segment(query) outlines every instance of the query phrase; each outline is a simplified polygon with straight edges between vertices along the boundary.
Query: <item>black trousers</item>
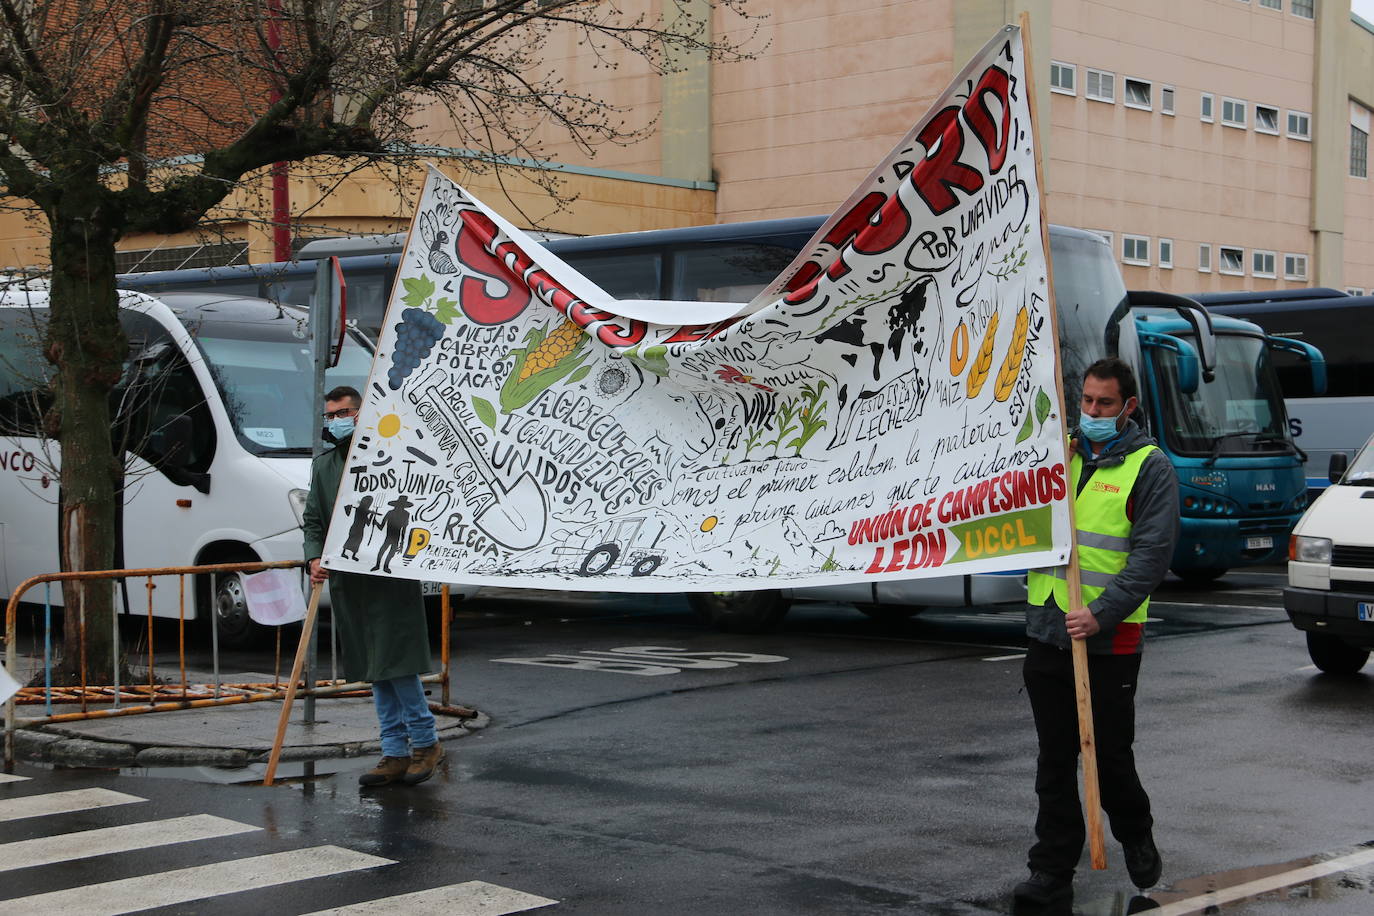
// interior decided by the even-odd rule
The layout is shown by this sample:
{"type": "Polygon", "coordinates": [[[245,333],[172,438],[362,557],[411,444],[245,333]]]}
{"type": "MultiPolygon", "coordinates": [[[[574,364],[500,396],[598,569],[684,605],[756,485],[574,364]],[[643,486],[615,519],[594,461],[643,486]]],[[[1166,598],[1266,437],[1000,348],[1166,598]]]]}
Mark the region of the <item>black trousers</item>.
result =
{"type": "MultiPolygon", "coordinates": [[[[1078,788],[1079,733],[1071,652],[1032,639],[1022,671],[1039,739],[1036,785],[1039,807],[1035,826],[1036,842],[1029,851],[1028,868],[1058,876],[1071,877],[1081,856],[1086,835],[1078,788]]],[[[1126,844],[1149,836],[1152,826],[1150,801],[1138,777],[1132,748],[1134,737],[1134,705],[1141,655],[1089,655],[1089,666],[1101,801],[1115,839],[1126,844]]]]}

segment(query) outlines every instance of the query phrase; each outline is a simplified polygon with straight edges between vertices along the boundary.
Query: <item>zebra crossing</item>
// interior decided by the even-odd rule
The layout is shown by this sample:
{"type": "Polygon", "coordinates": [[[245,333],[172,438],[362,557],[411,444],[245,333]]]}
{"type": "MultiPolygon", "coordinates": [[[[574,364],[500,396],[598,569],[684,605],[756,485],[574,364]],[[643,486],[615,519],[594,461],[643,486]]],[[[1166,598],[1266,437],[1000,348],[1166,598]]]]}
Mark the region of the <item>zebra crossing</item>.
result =
{"type": "MultiPolygon", "coordinates": [[[[208,902],[220,896],[397,865],[396,861],[330,844],[217,861],[1,899],[0,916],[45,916],[111,916],[155,908],[208,902]]],[[[262,827],[208,814],[190,814],[44,835],[0,843],[0,895],[21,870],[65,863],[87,863],[100,856],[136,851],[157,852],[170,847],[260,833],[262,827]]],[[[554,905],[558,901],[475,880],[309,912],[308,916],[356,916],[400,912],[413,916],[504,916],[554,905]]],[[[99,787],[45,792],[18,794],[0,793],[0,823],[42,823],[41,818],[80,814],[86,820],[114,807],[138,805],[148,799],[99,787]]],[[[29,777],[0,773],[0,784],[11,790],[28,788],[29,777]]]]}

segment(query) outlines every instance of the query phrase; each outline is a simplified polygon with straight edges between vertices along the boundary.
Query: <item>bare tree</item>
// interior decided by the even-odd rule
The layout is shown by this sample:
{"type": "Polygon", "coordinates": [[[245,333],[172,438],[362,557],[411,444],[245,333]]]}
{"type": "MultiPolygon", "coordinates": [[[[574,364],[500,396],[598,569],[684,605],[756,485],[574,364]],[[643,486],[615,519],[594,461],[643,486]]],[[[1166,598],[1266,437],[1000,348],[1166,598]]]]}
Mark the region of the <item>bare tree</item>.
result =
{"type": "MultiPolygon", "coordinates": [[[[117,318],[115,244],[127,234],[187,232],[214,210],[226,219],[263,219],[262,213],[222,214],[230,193],[275,161],[308,161],[320,172],[345,173],[364,164],[413,156],[419,114],[444,110],[474,149],[502,157],[540,158],[537,140],[550,124],[581,147],[633,141],[643,128],[626,124],[626,113],[563,83],[541,57],[553,35],[574,32],[581,51],[611,64],[634,59],[662,74],[690,56],[724,60],[746,56],[741,43],[716,39],[700,11],[719,8],[745,18],[744,0],[120,0],[0,0],[0,183],[4,197],[40,212],[50,234],[51,308],[43,353],[54,367],[53,402],[46,425],[61,441],[61,568],[70,571],[111,566],[121,463],[112,446],[110,392],[120,379],[128,345],[117,318]]],[[[109,640],[110,589],[69,587],[64,594],[69,622],[84,604],[87,640],[109,640]]],[[[89,645],[87,677],[97,683],[109,675],[109,643],[89,645]]],[[[76,626],[68,626],[64,671],[77,677],[76,626]]]]}

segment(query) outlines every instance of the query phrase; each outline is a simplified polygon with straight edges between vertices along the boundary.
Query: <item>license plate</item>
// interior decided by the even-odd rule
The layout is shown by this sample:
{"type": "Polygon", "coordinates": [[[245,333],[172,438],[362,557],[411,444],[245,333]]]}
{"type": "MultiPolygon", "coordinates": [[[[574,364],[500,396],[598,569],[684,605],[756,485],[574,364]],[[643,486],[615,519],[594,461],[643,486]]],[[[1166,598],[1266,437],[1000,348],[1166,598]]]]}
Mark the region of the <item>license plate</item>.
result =
{"type": "Polygon", "coordinates": [[[1374,621],[1374,602],[1357,602],[1357,611],[1358,619],[1362,621],[1374,621]]]}
{"type": "Polygon", "coordinates": [[[439,596],[441,593],[441,583],[428,581],[421,581],[422,594],[426,596],[439,596]]]}
{"type": "Polygon", "coordinates": [[[1273,538],[1270,536],[1252,536],[1246,538],[1246,550],[1267,549],[1272,549],[1273,545],[1273,538]]]}

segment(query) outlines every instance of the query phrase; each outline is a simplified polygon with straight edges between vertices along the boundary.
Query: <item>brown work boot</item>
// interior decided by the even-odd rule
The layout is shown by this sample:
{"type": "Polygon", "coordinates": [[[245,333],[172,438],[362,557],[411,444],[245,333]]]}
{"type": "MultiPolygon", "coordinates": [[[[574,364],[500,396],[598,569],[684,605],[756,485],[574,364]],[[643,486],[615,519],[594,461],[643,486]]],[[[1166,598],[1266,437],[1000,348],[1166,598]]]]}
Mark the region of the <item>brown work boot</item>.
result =
{"type": "Polygon", "coordinates": [[[375,767],[359,776],[359,784],[363,786],[380,786],[404,780],[411,758],[383,756],[375,767]]]}
{"type": "Polygon", "coordinates": [[[433,774],[438,764],[445,759],[445,753],[441,745],[437,743],[428,747],[413,749],[409,762],[401,781],[407,785],[416,785],[430,778],[433,774]]]}

